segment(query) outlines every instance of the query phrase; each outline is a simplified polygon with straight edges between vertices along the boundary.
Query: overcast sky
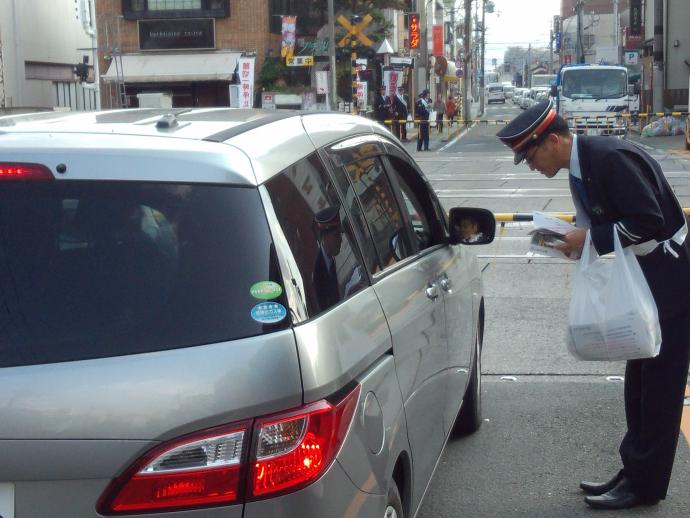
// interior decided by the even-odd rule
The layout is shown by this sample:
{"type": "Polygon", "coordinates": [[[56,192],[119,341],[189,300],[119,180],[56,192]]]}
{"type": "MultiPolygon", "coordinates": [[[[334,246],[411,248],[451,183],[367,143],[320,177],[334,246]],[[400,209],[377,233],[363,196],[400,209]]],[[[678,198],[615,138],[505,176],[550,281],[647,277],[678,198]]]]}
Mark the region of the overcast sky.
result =
{"type": "Polygon", "coordinates": [[[499,64],[503,62],[504,51],[510,46],[522,46],[526,48],[530,42],[533,47],[547,48],[549,43],[549,31],[552,25],[554,15],[559,14],[561,0],[493,0],[496,7],[494,14],[486,13],[486,64],[487,70],[492,70],[491,59],[496,58],[499,64]]]}

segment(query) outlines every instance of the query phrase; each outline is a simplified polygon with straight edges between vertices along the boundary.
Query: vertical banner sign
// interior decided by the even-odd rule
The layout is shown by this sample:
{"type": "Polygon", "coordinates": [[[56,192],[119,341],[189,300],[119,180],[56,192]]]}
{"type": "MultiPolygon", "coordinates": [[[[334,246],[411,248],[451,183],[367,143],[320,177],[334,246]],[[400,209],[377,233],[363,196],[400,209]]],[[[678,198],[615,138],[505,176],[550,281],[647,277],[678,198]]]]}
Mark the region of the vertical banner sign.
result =
{"type": "Polygon", "coordinates": [[[383,84],[386,90],[386,94],[391,100],[395,97],[398,86],[401,86],[402,74],[395,70],[383,71],[383,84]]]}
{"type": "Polygon", "coordinates": [[[284,58],[288,58],[292,57],[294,53],[296,25],[296,16],[282,16],[282,37],[281,56],[284,58]]]}
{"type": "Polygon", "coordinates": [[[420,38],[419,15],[416,13],[410,13],[409,16],[409,43],[410,49],[418,49],[420,45],[420,38]]]}
{"type": "Polygon", "coordinates": [[[239,62],[240,88],[239,99],[239,108],[253,108],[254,75],[254,62],[255,58],[251,57],[240,57],[239,62]]]}
{"type": "Polygon", "coordinates": [[[432,26],[433,46],[433,54],[436,56],[443,56],[443,34],[444,26],[441,24],[435,24],[432,26]]]}
{"type": "Polygon", "coordinates": [[[630,0],[630,30],[629,34],[632,36],[641,36],[642,23],[641,0],[630,0]]]}
{"type": "Polygon", "coordinates": [[[357,93],[357,101],[360,107],[362,108],[366,107],[368,98],[368,83],[364,82],[357,81],[357,87],[356,85],[357,93]]]}

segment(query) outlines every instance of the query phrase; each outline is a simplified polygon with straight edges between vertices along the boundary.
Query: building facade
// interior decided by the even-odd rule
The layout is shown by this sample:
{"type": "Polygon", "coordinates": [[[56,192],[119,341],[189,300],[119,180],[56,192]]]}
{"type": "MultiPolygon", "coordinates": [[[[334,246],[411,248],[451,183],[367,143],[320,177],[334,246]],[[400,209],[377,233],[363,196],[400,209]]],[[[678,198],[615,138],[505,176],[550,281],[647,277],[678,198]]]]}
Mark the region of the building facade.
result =
{"type": "Polygon", "coordinates": [[[101,99],[104,107],[139,106],[140,94],[163,93],[171,96],[174,107],[230,106],[230,85],[237,80],[237,64],[240,56],[254,57],[254,76],[258,77],[264,58],[280,54],[281,14],[289,12],[290,2],[283,0],[96,0],[100,68],[104,72],[101,78],[101,99]]]}
{"type": "Polygon", "coordinates": [[[89,110],[98,108],[97,93],[93,83],[80,82],[74,71],[77,64],[84,66],[86,79],[93,81],[93,68],[95,39],[87,33],[93,5],[87,0],[0,0],[0,108],[5,112],[27,111],[32,109],[61,108],[75,110],[89,110]]]}

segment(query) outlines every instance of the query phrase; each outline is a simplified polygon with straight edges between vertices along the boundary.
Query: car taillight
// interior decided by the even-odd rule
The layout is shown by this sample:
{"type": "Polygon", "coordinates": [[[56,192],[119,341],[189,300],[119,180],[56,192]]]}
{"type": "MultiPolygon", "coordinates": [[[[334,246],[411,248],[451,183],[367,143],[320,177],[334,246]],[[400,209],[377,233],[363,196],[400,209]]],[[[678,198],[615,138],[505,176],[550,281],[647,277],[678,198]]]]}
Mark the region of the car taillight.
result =
{"type": "Polygon", "coordinates": [[[52,180],[54,177],[50,170],[45,166],[40,164],[24,163],[6,163],[0,162],[0,181],[17,180],[52,180]]]}
{"type": "Polygon", "coordinates": [[[306,406],[294,411],[257,420],[255,427],[257,435],[253,466],[250,474],[251,486],[251,496],[255,498],[295,490],[305,486],[317,479],[331,463],[337,453],[348,430],[359,396],[360,386],[358,385],[336,404],[323,400],[306,406]]]}
{"type": "Polygon", "coordinates": [[[297,490],[311,483],[321,476],[332,462],[340,448],[349,428],[359,398],[360,386],[356,386],[335,403],[323,400],[284,413],[261,417],[254,420],[226,425],[184,436],[162,444],[150,450],[129,467],[106,488],[97,505],[97,511],[104,515],[148,513],[204,508],[245,502],[245,488],[249,491],[246,498],[255,500],[297,490]],[[252,429],[255,439],[250,461],[249,442],[252,429]]]}
{"type": "Polygon", "coordinates": [[[105,515],[176,510],[232,504],[242,497],[243,461],[251,426],[249,421],[216,428],[185,436],[152,449],[137,461],[108,487],[98,505],[98,512],[105,515]]]}

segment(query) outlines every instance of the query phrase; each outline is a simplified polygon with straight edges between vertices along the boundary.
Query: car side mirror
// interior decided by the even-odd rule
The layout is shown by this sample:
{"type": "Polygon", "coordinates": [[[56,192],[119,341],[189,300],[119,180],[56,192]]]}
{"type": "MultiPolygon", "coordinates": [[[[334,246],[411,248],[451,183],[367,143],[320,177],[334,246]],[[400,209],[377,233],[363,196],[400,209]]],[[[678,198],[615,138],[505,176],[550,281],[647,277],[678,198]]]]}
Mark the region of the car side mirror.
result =
{"type": "Polygon", "coordinates": [[[556,85],[552,85],[550,89],[550,96],[553,97],[557,97],[558,95],[558,89],[556,85]]]}
{"type": "Polygon", "coordinates": [[[451,244],[461,244],[472,245],[487,244],[492,242],[495,235],[496,223],[495,218],[492,212],[486,209],[478,208],[456,207],[450,209],[449,215],[450,237],[451,244]]]}

